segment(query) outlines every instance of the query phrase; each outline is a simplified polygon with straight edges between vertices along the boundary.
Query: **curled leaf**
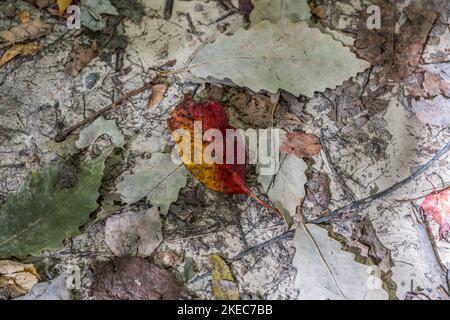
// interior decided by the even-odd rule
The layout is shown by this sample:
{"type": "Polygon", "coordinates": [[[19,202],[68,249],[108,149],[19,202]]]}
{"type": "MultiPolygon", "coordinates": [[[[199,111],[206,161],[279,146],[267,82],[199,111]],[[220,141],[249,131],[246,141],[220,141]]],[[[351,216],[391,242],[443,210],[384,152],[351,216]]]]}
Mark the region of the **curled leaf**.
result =
{"type": "Polygon", "coordinates": [[[37,43],[39,42],[30,42],[32,43],[24,44],[18,44],[14,45],[4,53],[0,60],[0,67],[1,67],[16,57],[21,55],[22,56],[30,56],[36,54],[41,48],[41,46],[37,43]]]}

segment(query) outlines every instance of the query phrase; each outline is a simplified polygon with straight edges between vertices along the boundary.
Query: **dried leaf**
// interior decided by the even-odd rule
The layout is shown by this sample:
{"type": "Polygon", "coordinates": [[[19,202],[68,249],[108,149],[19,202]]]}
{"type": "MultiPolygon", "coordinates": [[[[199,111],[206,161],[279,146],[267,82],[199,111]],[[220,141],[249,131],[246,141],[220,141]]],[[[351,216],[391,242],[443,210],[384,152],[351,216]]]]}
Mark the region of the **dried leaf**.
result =
{"type": "Polygon", "coordinates": [[[105,242],[111,250],[116,256],[136,256],[144,258],[150,256],[162,241],[162,224],[157,206],[142,212],[128,212],[113,216],[108,218],[105,228],[105,242]]]}
{"type": "Polygon", "coordinates": [[[253,5],[251,0],[239,0],[239,10],[240,14],[244,17],[246,21],[249,21],[249,18],[251,13],[254,8],[254,5],[253,5]]]}
{"type": "Polygon", "coordinates": [[[316,225],[304,225],[302,222],[297,229],[294,239],[294,244],[296,251],[293,261],[293,265],[297,270],[297,274],[294,287],[300,291],[298,299],[305,300],[339,300],[343,299],[358,300],[371,300],[388,299],[388,295],[382,288],[382,283],[377,266],[369,266],[360,264],[355,261],[352,253],[341,250],[341,244],[328,236],[328,232],[324,229],[316,225]]]}
{"type": "Polygon", "coordinates": [[[0,60],[0,67],[1,67],[16,57],[21,55],[22,56],[30,56],[36,54],[41,48],[41,47],[38,42],[30,42],[32,43],[24,44],[18,44],[14,45],[6,51],[3,55],[0,60]]]}
{"type": "Polygon", "coordinates": [[[434,97],[440,94],[450,98],[450,63],[441,63],[439,64],[433,64],[421,66],[419,67],[421,68],[411,75],[406,79],[405,90],[411,95],[415,97],[427,97],[429,96],[434,97]]]}
{"type": "Polygon", "coordinates": [[[81,46],[76,47],[72,49],[71,53],[69,54],[67,63],[65,67],[67,73],[74,77],[78,75],[99,53],[96,43],[94,42],[91,48],[85,48],[81,46]]]}
{"type": "Polygon", "coordinates": [[[17,298],[16,300],[73,300],[72,294],[68,287],[67,282],[68,274],[63,273],[52,280],[45,282],[39,283],[33,286],[29,293],[24,296],[17,298]]]}
{"type": "Polygon", "coordinates": [[[0,260],[0,289],[9,289],[11,298],[14,298],[18,296],[26,293],[38,282],[39,276],[35,268],[32,264],[24,264],[17,262],[9,260],[0,260]]]}
{"type": "Polygon", "coordinates": [[[93,31],[100,31],[106,27],[106,22],[102,15],[117,15],[119,14],[117,10],[111,3],[109,0],[83,0],[83,6],[81,6],[81,19],[82,25],[88,28],[93,31]]]}
{"type": "Polygon", "coordinates": [[[439,234],[440,240],[447,238],[450,232],[450,188],[437,192],[431,194],[427,196],[421,205],[426,215],[430,216],[439,226],[439,234]]]}
{"type": "Polygon", "coordinates": [[[22,10],[19,14],[19,18],[22,24],[27,23],[31,20],[31,14],[30,12],[26,10],[22,10]]]}
{"type": "Polygon", "coordinates": [[[9,196],[5,204],[0,207],[0,257],[23,257],[29,254],[38,255],[44,250],[60,248],[63,240],[72,236],[79,234],[79,227],[89,220],[89,215],[98,208],[97,198],[100,196],[98,191],[102,180],[105,160],[112,150],[108,149],[100,156],[92,160],[83,161],[78,169],[70,171],[64,169],[68,166],[59,166],[46,165],[39,171],[32,173],[30,180],[19,193],[9,196]]]}
{"type": "Polygon", "coordinates": [[[102,262],[94,265],[94,280],[91,288],[91,292],[93,299],[98,300],[170,300],[189,299],[188,295],[172,274],[166,270],[153,265],[144,259],[136,257],[124,257],[111,262],[102,262]]]}
{"type": "Polygon", "coordinates": [[[417,117],[420,121],[426,124],[433,125],[441,127],[445,127],[450,125],[450,99],[447,99],[441,95],[437,95],[434,99],[430,100],[421,100],[417,101],[413,100],[412,103],[413,110],[417,117]]]}
{"type": "Polygon", "coordinates": [[[32,2],[40,9],[48,8],[49,7],[53,6],[56,2],[56,0],[28,0],[28,2],[32,2]]]}
{"type": "Polygon", "coordinates": [[[327,174],[315,171],[313,171],[311,177],[306,184],[306,196],[309,201],[314,204],[315,207],[320,207],[322,211],[327,208],[331,200],[330,179],[327,174]]]}
{"type": "Polygon", "coordinates": [[[132,174],[123,175],[123,180],[117,184],[117,192],[121,197],[124,203],[131,204],[136,202],[146,197],[151,204],[160,208],[160,213],[164,215],[168,212],[171,203],[177,200],[178,196],[179,190],[185,186],[187,182],[187,172],[185,168],[174,163],[171,158],[170,154],[157,153],[153,153],[151,159],[147,160],[138,160],[132,174]]]}
{"type": "Polygon", "coordinates": [[[285,17],[289,18],[292,22],[297,22],[305,20],[309,20],[311,15],[309,6],[307,0],[252,0],[254,8],[250,15],[250,21],[254,24],[259,22],[263,20],[268,20],[275,23],[282,18],[285,17]]]}
{"type": "Polygon", "coordinates": [[[111,137],[112,142],[115,146],[120,148],[124,147],[125,143],[124,137],[122,133],[118,127],[115,120],[105,120],[103,116],[100,116],[90,125],[84,129],[80,132],[78,140],[76,140],[75,144],[77,148],[82,149],[86,148],[94,144],[97,139],[101,136],[105,134],[111,137]]]}
{"type": "Polygon", "coordinates": [[[327,88],[334,88],[345,80],[363,71],[370,65],[366,62],[358,59],[353,53],[339,42],[334,40],[330,35],[322,34],[319,29],[310,28],[306,22],[293,23],[286,20],[280,20],[277,25],[267,21],[261,21],[248,30],[241,29],[231,36],[219,35],[215,42],[207,45],[197,52],[189,67],[190,73],[197,79],[211,81],[215,78],[218,82],[229,79],[239,86],[246,87],[256,92],[260,90],[276,93],[280,89],[286,90],[296,96],[303,95],[312,97],[315,91],[323,91],[327,88]]]}
{"type": "Polygon", "coordinates": [[[147,109],[149,110],[158,105],[163,99],[167,91],[167,85],[163,84],[156,84],[152,86],[151,93],[151,97],[148,104],[147,109]]]}
{"type": "Polygon", "coordinates": [[[34,40],[47,35],[51,33],[51,26],[43,21],[36,19],[12,28],[8,30],[4,31],[0,31],[0,39],[8,45],[16,43],[30,40],[34,40]]]}
{"type": "Polygon", "coordinates": [[[219,256],[215,254],[208,255],[208,261],[211,267],[212,271],[212,291],[214,296],[216,300],[239,300],[240,298],[238,287],[233,276],[229,267],[223,259],[219,256]]]}
{"type": "Polygon", "coordinates": [[[57,0],[59,12],[60,15],[64,15],[63,14],[71,4],[74,1],[72,0],[57,0]]]}
{"type": "Polygon", "coordinates": [[[288,154],[293,155],[299,158],[307,157],[311,157],[319,154],[321,149],[320,140],[317,136],[303,133],[301,132],[291,132],[287,135],[286,139],[281,148],[281,152],[288,154]]]}

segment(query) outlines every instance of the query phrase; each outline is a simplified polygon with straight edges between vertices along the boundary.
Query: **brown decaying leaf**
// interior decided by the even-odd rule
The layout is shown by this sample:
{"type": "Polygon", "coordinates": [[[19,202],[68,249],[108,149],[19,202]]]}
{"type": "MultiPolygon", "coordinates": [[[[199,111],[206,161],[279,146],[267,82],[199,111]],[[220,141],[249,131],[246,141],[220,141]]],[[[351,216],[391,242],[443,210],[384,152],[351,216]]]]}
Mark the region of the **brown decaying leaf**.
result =
{"type": "Polygon", "coordinates": [[[31,14],[30,12],[26,10],[22,10],[19,14],[19,18],[22,24],[27,23],[31,20],[31,14]]]}
{"type": "Polygon", "coordinates": [[[330,179],[327,174],[316,171],[313,171],[311,176],[306,185],[306,196],[307,200],[314,204],[315,206],[319,206],[323,209],[327,208],[331,200],[330,179]]]}
{"type": "Polygon", "coordinates": [[[95,41],[90,48],[85,48],[81,46],[73,48],[71,52],[68,57],[68,61],[65,67],[67,73],[74,77],[78,75],[99,53],[95,41]]]}
{"type": "Polygon", "coordinates": [[[18,44],[14,45],[4,53],[0,60],[0,67],[1,67],[10,61],[17,56],[21,55],[24,56],[30,56],[35,54],[40,50],[41,46],[40,46],[37,41],[25,44],[18,44]]]}
{"type": "Polygon", "coordinates": [[[53,6],[56,2],[56,0],[26,0],[30,3],[35,5],[40,9],[42,9],[47,8],[53,6]]]}
{"type": "Polygon", "coordinates": [[[149,110],[158,105],[163,99],[167,90],[167,85],[166,85],[162,83],[160,84],[156,84],[152,86],[151,93],[151,97],[148,104],[147,109],[149,110]]]}
{"type": "Polygon", "coordinates": [[[111,262],[101,262],[94,265],[94,278],[91,290],[92,298],[98,300],[166,300],[189,299],[189,295],[177,281],[175,277],[167,270],[156,266],[144,259],[136,257],[123,257],[111,262]]]}
{"type": "Polygon", "coordinates": [[[367,23],[369,15],[364,9],[361,15],[355,46],[360,57],[369,61],[373,64],[382,65],[383,69],[379,76],[379,84],[384,86],[389,80],[396,81],[401,81],[415,70],[419,63],[421,55],[429,34],[437,18],[437,14],[424,8],[419,5],[410,5],[404,9],[407,20],[401,25],[399,34],[395,34],[395,28],[396,20],[394,4],[388,0],[375,0],[374,4],[379,6],[381,10],[381,30],[375,29],[371,30],[367,28],[367,23]]]}
{"type": "Polygon", "coordinates": [[[11,28],[12,29],[1,31],[0,34],[0,43],[3,42],[7,45],[11,45],[15,43],[20,42],[31,40],[34,40],[47,35],[51,33],[51,26],[43,21],[36,19],[11,28]]]}
{"type": "Polygon", "coordinates": [[[369,219],[366,217],[360,221],[355,224],[353,230],[351,239],[350,246],[358,248],[361,250],[360,253],[362,256],[374,258],[379,266],[381,271],[385,272],[389,272],[392,266],[394,265],[391,258],[389,249],[386,248],[379,239],[373,226],[369,219]]]}
{"type": "Polygon", "coordinates": [[[9,260],[0,260],[0,296],[4,294],[9,296],[5,298],[14,298],[18,296],[22,295],[26,293],[38,282],[39,276],[36,270],[33,265],[29,264],[23,264],[15,261],[9,260]]]}
{"type": "Polygon", "coordinates": [[[249,20],[250,15],[254,8],[254,6],[251,1],[252,0],[239,0],[239,11],[246,21],[250,21],[249,20]]]}
{"type": "Polygon", "coordinates": [[[281,148],[281,152],[292,155],[294,155],[299,158],[307,157],[311,157],[319,154],[321,149],[320,140],[317,136],[303,133],[301,132],[292,132],[286,135],[286,139],[281,148]]]}
{"type": "Polygon", "coordinates": [[[405,88],[408,94],[415,97],[433,97],[441,94],[450,98],[450,63],[443,63],[441,64],[436,64],[423,66],[417,70],[406,79],[405,88]]]}

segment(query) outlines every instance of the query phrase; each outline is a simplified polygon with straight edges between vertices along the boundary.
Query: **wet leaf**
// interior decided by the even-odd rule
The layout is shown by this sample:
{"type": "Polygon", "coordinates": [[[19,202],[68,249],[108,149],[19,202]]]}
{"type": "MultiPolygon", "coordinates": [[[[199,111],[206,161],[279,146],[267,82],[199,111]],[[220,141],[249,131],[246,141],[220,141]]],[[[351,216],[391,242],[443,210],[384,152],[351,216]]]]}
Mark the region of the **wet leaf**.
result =
{"type": "Polygon", "coordinates": [[[96,300],[172,300],[187,299],[190,297],[169,271],[156,266],[144,259],[136,257],[123,257],[111,262],[101,262],[94,265],[94,279],[91,290],[92,297],[96,300]]]}
{"type": "Polygon", "coordinates": [[[327,230],[315,225],[308,224],[306,227],[302,222],[297,229],[294,239],[294,244],[296,251],[293,261],[293,265],[297,270],[297,275],[295,281],[295,286],[300,292],[298,299],[305,300],[309,300],[318,299],[323,300],[330,299],[343,300],[341,299],[371,300],[388,299],[388,295],[382,288],[382,283],[377,266],[369,266],[357,263],[352,253],[341,250],[341,244],[337,241],[329,237],[327,230]]]}
{"type": "Polygon", "coordinates": [[[101,136],[105,134],[111,137],[112,142],[115,146],[120,148],[124,147],[125,143],[124,137],[122,133],[118,127],[115,120],[105,120],[102,115],[91,124],[80,132],[79,137],[75,144],[77,148],[82,149],[86,148],[94,144],[97,139],[101,136]]]}
{"type": "Polygon", "coordinates": [[[240,298],[238,287],[233,276],[229,267],[226,263],[220,256],[215,254],[208,255],[208,261],[211,267],[212,273],[212,291],[214,296],[216,300],[239,300],[240,298]]]}
{"type": "Polygon", "coordinates": [[[18,44],[14,45],[6,51],[3,55],[0,60],[0,67],[1,67],[13,59],[18,56],[30,56],[36,54],[41,48],[41,47],[38,42],[30,42],[32,43],[24,44],[18,44]]]}
{"type": "Polygon", "coordinates": [[[185,186],[187,182],[187,172],[184,167],[174,163],[171,158],[170,154],[157,153],[153,153],[149,160],[138,160],[132,174],[127,174],[123,176],[123,180],[117,184],[117,192],[121,197],[124,203],[131,204],[136,202],[146,197],[148,202],[159,207],[161,214],[166,215],[172,202],[177,201],[179,190],[185,186]]]}
{"type": "Polygon", "coordinates": [[[296,96],[303,95],[312,97],[315,91],[321,92],[328,88],[334,88],[353,76],[369,67],[367,62],[356,58],[349,48],[343,46],[341,42],[334,40],[331,35],[324,34],[318,29],[309,27],[306,22],[293,23],[286,20],[281,20],[276,24],[266,20],[253,25],[249,30],[241,29],[231,36],[219,35],[214,43],[208,44],[198,51],[189,66],[189,72],[197,79],[210,82],[214,80],[220,82],[225,79],[229,79],[239,86],[246,87],[256,92],[264,90],[275,94],[280,89],[286,90],[296,96]]]}
{"type": "Polygon", "coordinates": [[[287,134],[286,139],[281,148],[281,152],[288,154],[293,155],[299,158],[307,157],[311,157],[319,154],[321,149],[320,140],[317,136],[300,132],[291,132],[287,134]]]}
{"type": "Polygon", "coordinates": [[[450,188],[437,192],[431,194],[427,196],[421,205],[426,215],[431,217],[439,226],[439,236],[441,240],[447,238],[450,232],[450,188]]]}
{"type": "Polygon", "coordinates": [[[112,150],[108,149],[100,156],[92,160],[83,161],[76,173],[77,181],[73,187],[65,188],[59,186],[58,181],[62,173],[57,166],[46,165],[39,171],[32,173],[30,180],[19,193],[9,196],[5,204],[0,207],[0,257],[23,257],[29,254],[38,255],[44,250],[60,248],[64,239],[79,234],[79,227],[89,220],[89,215],[98,208],[97,199],[99,195],[98,191],[103,176],[104,164],[106,158],[112,150]]]}
{"type": "Polygon", "coordinates": [[[105,230],[105,242],[111,250],[116,256],[136,256],[144,258],[150,256],[163,240],[162,233],[162,224],[157,206],[147,210],[138,212],[127,212],[117,215],[109,217],[106,223],[105,230]]]}

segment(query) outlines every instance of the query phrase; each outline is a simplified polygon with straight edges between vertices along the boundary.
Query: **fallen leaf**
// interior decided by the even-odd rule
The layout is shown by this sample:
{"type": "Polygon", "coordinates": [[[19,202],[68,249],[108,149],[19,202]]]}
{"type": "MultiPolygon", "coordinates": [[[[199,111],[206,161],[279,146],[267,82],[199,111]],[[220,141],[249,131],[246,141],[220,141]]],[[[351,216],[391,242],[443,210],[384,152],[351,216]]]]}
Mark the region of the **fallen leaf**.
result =
{"type": "Polygon", "coordinates": [[[67,73],[74,77],[78,75],[99,53],[95,41],[90,48],[85,48],[80,46],[73,48],[68,57],[67,63],[66,64],[65,69],[67,73]]]}
{"type": "Polygon", "coordinates": [[[431,100],[426,100],[412,101],[412,108],[418,119],[423,123],[436,126],[443,127],[450,125],[450,99],[446,99],[443,95],[439,95],[431,100]]]}
{"type": "Polygon", "coordinates": [[[301,203],[305,195],[305,191],[304,186],[307,181],[305,173],[307,166],[303,160],[294,156],[287,155],[282,161],[279,169],[275,176],[263,175],[258,175],[258,180],[269,198],[283,214],[288,224],[296,214],[296,209],[301,203]]]}
{"type": "Polygon", "coordinates": [[[146,197],[148,202],[159,208],[161,214],[166,215],[172,202],[177,201],[179,190],[185,186],[187,182],[187,172],[184,167],[176,164],[172,161],[170,154],[157,153],[153,153],[149,160],[142,160],[138,159],[132,174],[123,175],[123,180],[117,184],[117,192],[121,197],[124,203],[131,204],[136,202],[146,197]]]}
{"type": "Polygon", "coordinates": [[[111,0],[112,5],[115,7],[120,14],[121,15],[126,17],[136,24],[140,24],[145,13],[145,8],[141,2],[140,1],[118,0],[111,0]]]}
{"type": "Polygon", "coordinates": [[[420,66],[420,68],[406,79],[405,88],[409,95],[416,97],[434,97],[441,94],[449,98],[450,98],[450,63],[440,63],[438,64],[433,64],[420,66]]]}
{"type": "Polygon", "coordinates": [[[179,253],[176,252],[172,250],[166,250],[164,251],[160,251],[156,253],[155,258],[157,262],[165,267],[171,267],[175,268],[177,267],[183,262],[184,256],[183,252],[179,253]]]}
{"type": "Polygon", "coordinates": [[[312,157],[320,153],[321,147],[320,140],[317,136],[296,131],[297,132],[291,132],[287,134],[286,139],[281,148],[281,152],[288,154],[293,155],[299,158],[312,157]]]}
{"type": "Polygon", "coordinates": [[[307,226],[302,223],[297,228],[294,239],[294,244],[296,251],[293,260],[293,265],[297,270],[297,274],[294,287],[300,291],[298,299],[303,300],[340,300],[344,299],[357,300],[388,300],[388,295],[382,288],[382,282],[379,275],[373,272],[379,270],[376,266],[369,266],[357,263],[354,259],[354,254],[341,250],[341,244],[337,241],[329,237],[327,230],[315,225],[308,224],[307,226]]]}
{"type": "Polygon", "coordinates": [[[186,257],[184,263],[183,273],[183,277],[186,282],[189,282],[194,276],[198,269],[196,264],[193,258],[191,257],[186,257]]]}
{"type": "Polygon", "coordinates": [[[363,10],[361,16],[355,45],[358,55],[374,64],[383,65],[383,69],[379,76],[379,84],[383,85],[389,80],[396,81],[400,81],[411,74],[419,64],[420,58],[429,34],[437,17],[436,13],[428,10],[416,4],[410,5],[403,9],[407,19],[400,27],[400,31],[396,35],[395,28],[396,23],[395,8],[395,4],[387,0],[375,0],[374,4],[379,6],[381,10],[381,29],[367,29],[367,22],[370,14],[363,10]]]}
{"type": "Polygon", "coordinates": [[[28,0],[28,2],[32,2],[40,9],[44,9],[53,6],[56,2],[56,0],[28,0]]]}
{"type": "Polygon", "coordinates": [[[86,160],[81,163],[80,168],[74,168],[70,171],[64,170],[60,167],[53,165],[46,165],[39,171],[32,173],[31,178],[19,193],[11,195],[7,198],[6,203],[0,207],[0,257],[5,258],[13,256],[21,258],[29,254],[38,255],[44,250],[60,248],[64,239],[79,234],[79,227],[89,220],[89,215],[98,208],[97,198],[100,196],[98,191],[102,180],[105,160],[112,150],[108,149],[100,156],[91,160],[86,160]],[[74,185],[65,189],[58,183],[67,180],[74,185]],[[66,176],[76,179],[62,179],[66,176]]]}
{"type": "Polygon", "coordinates": [[[15,300],[73,300],[72,294],[67,285],[68,273],[63,273],[52,280],[44,282],[39,283],[33,286],[30,292],[24,296],[18,298],[15,300]]]}
{"type": "Polygon", "coordinates": [[[319,206],[323,210],[327,208],[331,200],[330,178],[327,174],[316,171],[313,171],[311,176],[306,185],[306,196],[308,200],[316,206],[319,206]]]}
{"type": "Polygon", "coordinates": [[[13,59],[18,56],[30,56],[36,54],[41,48],[41,47],[38,42],[30,42],[32,43],[24,44],[15,44],[4,53],[0,60],[0,67],[1,67],[13,59]]]}
{"type": "Polygon", "coordinates": [[[37,39],[50,34],[51,30],[51,26],[43,21],[38,19],[13,27],[8,30],[0,31],[0,39],[7,44],[5,45],[11,45],[15,43],[20,42],[37,39]]]}
{"type": "Polygon", "coordinates": [[[92,298],[96,300],[170,300],[189,299],[189,296],[171,273],[166,270],[153,265],[145,259],[134,257],[123,257],[111,262],[101,262],[94,265],[94,278],[91,290],[92,298]]]}
{"type": "Polygon", "coordinates": [[[63,15],[64,13],[71,4],[73,0],[57,0],[59,12],[59,15],[63,15]]]}
{"type": "Polygon", "coordinates": [[[254,8],[254,7],[251,0],[239,0],[239,5],[238,3],[240,13],[244,18],[247,21],[249,21],[249,18],[251,13],[254,8]]]}
{"type": "Polygon", "coordinates": [[[241,29],[231,36],[220,34],[214,42],[206,45],[198,51],[188,68],[193,80],[210,81],[229,79],[239,86],[248,88],[256,92],[264,90],[275,94],[280,89],[286,90],[295,96],[304,95],[312,98],[315,91],[321,92],[328,88],[334,88],[353,76],[369,67],[367,62],[359,59],[347,48],[327,34],[322,34],[319,29],[309,27],[306,22],[293,23],[284,19],[275,24],[265,20],[254,25],[248,30],[241,29]]]}
{"type": "Polygon", "coordinates": [[[0,260],[0,290],[5,289],[9,290],[9,294],[10,298],[14,298],[21,295],[25,294],[39,281],[39,276],[35,268],[32,264],[24,264],[17,262],[9,260],[0,260]]]}
{"type": "Polygon", "coordinates": [[[31,20],[31,14],[30,12],[26,10],[22,10],[19,14],[19,18],[22,24],[27,23],[31,20]]]}
{"type": "Polygon", "coordinates": [[[289,18],[292,22],[297,22],[305,20],[309,20],[311,15],[309,6],[307,0],[252,0],[254,8],[250,15],[250,21],[254,24],[263,20],[268,20],[275,23],[282,18],[285,17],[289,18]]]}
{"type": "Polygon", "coordinates": [[[208,255],[208,261],[211,267],[212,273],[212,291],[214,296],[216,300],[239,300],[240,298],[238,287],[233,276],[229,267],[226,263],[220,256],[215,254],[208,255]]]}
{"type": "Polygon", "coordinates": [[[116,256],[136,256],[144,258],[150,256],[163,240],[162,233],[162,224],[157,206],[142,212],[127,212],[117,215],[109,217],[106,223],[105,230],[105,242],[111,250],[116,256]]]}
{"type": "Polygon", "coordinates": [[[84,0],[81,9],[81,21],[82,25],[93,31],[99,31],[105,28],[106,24],[105,20],[103,16],[106,15],[117,15],[119,14],[117,10],[111,3],[109,0],[84,0]]]}
{"type": "MultiPolygon", "coordinates": [[[[242,164],[238,162],[237,139],[226,134],[226,129],[233,129],[229,124],[227,115],[222,105],[214,101],[195,102],[190,98],[186,97],[172,112],[171,116],[168,120],[168,127],[172,135],[173,140],[178,144],[183,145],[183,138],[178,136],[177,130],[181,129],[189,132],[189,143],[191,148],[190,152],[186,152],[181,148],[178,150],[182,161],[185,165],[200,182],[210,189],[223,193],[234,194],[245,194],[254,199],[262,205],[278,213],[278,211],[257,197],[248,187],[245,180],[246,176],[245,158],[242,164]],[[217,142],[221,144],[222,152],[220,162],[215,159],[210,162],[211,159],[205,159],[205,151],[211,143],[214,148],[214,141],[203,141],[203,136],[209,129],[215,129],[221,132],[222,140],[217,142]],[[235,149],[232,164],[227,164],[227,137],[234,140],[231,142],[235,149]],[[201,123],[201,141],[195,141],[194,125],[195,121],[201,123]],[[195,161],[196,154],[199,159],[201,161],[195,161]]],[[[238,135],[238,139],[243,138],[238,135]]]]}
{"type": "Polygon", "coordinates": [[[120,148],[124,147],[125,143],[124,137],[122,133],[118,127],[115,120],[105,120],[103,116],[101,116],[98,118],[87,127],[80,132],[78,140],[76,140],[75,144],[78,149],[83,149],[88,147],[94,144],[97,139],[101,136],[105,134],[111,137],[112,142],[115,146],[120,148]]]}
{"type": "Polygon", "coordinates": [[[147,109],[149,110],[158,105],[163,99],[167,91],[167,85],[163,84],[156,84],[152,86],[151,93],[151,97],[148,104],[147,109]]]}
{"type": "Polygon", "coordinates": [[[440,240],[447,238],[450,232],[450,188],[437,192],[435,192],[427,196],[421,205],[426,215],[431,217],[439,226],[439,236],[440,240]]]}

